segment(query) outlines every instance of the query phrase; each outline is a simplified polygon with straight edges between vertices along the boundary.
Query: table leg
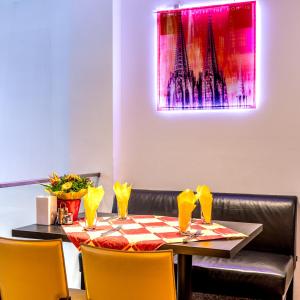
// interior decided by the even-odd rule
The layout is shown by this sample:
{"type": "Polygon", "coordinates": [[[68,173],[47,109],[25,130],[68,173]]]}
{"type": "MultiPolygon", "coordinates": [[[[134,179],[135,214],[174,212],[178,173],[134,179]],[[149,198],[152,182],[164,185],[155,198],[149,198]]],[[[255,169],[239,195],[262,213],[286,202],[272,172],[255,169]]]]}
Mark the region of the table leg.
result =
{"type": "Polygon", "coordinates": [[[192,300],[191,282],[192,260],[192,255],[188,255],[178,254],[177,271],[177,300],[192,300]]]}

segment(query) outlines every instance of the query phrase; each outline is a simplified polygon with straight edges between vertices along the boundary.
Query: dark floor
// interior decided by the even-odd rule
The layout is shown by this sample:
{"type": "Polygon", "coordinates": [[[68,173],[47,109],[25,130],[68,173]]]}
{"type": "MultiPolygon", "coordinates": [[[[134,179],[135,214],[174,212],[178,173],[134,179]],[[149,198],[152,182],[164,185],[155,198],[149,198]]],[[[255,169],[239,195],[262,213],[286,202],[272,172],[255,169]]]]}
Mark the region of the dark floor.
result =
{"type": "Polygon", "coordinates": [[[209,294],[195,293],[193,293],[193,300],[254,300],[256,299],[243,298],[239,298],[227,296],[221,296],[209,294]]]}

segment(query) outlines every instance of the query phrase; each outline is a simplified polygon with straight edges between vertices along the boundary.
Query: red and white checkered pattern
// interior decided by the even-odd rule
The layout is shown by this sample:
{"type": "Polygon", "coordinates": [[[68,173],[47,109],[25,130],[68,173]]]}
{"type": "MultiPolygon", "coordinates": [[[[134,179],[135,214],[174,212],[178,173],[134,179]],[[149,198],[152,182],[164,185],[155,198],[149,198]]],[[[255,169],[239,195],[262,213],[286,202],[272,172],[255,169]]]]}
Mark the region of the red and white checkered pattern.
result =
{"type": "MultiPolygon", "coordinates": [[[[164,216],[136,215],[132,215],[125,220],[111,219],[108,217],[98,218],[95,231],[84,231],[85,224],[84,220],[80,220],[72,225],[64,225],[63,228],[69,238],[79,250],[81,244],[91,244],[95,246],[114,249],[125,250],[154,250],[166,243],[182,243],[185,238],[179,231],[177,218],[164,216]],[[101,237],[101,234],[119,225],[122,226],[120,230],[113,232],[106,236],[101,237]]],[[[191,233],[201,230],[202,234],[195,238],[188,241],[196,241],[222,239],[243,238],[247,236],[216,223],[208,224],[204,224],[202,220],[194,218],[191,227],[191,233]]]]}

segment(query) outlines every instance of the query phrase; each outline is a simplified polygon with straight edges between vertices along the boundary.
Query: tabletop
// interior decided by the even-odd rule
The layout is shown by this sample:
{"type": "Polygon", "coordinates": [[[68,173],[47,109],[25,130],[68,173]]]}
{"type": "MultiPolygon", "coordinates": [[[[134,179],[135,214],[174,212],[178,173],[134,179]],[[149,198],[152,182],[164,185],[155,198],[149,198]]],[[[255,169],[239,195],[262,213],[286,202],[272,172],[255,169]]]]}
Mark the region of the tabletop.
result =
{"type": "MultiPolygon", "coordinates": [[[[248,237],[241,239],[230,239],[205,241],[182,243],[170,243],[162,245],[159,249],[172,249],[176,254],[195,255],[200,255],[220,257],[229,258],[233,257],[254,238],[263,230],[263,224],[225,221],[213,220],[215,222],[239,232],[244,233],[248,237]]],[[[12,229],[12,236],[17,237],[37,239],[61,239],[66,242],[70,242],[62,227],[58,225],[43,225],[33,224],[26,226],[12,229]]]]}

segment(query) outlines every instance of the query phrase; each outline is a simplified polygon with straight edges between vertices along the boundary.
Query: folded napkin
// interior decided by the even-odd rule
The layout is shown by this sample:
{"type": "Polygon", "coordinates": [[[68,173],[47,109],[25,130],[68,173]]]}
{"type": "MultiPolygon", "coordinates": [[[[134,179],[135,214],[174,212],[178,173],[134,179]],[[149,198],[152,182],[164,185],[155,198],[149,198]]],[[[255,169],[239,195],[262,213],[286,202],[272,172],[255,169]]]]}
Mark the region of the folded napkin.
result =
{"type": "Polygon", "coordinates": [[[205,185],[201,186],[198,186],[197,189],[197,196],[199,199],[200,204],[201,208],[201,213],[205,222],[205,223],[209,224],[211,223],[212,215],[212,209],[213,197],[210,191],[209,187],[208,187],[205,185]]]}
{"type": "Polygon", "coordinates": [[[127,216],[128,202],[130,197],[131,191],[131,185],[128,185],[125,181],[124,185],[117,181],[114,185],[113,188],[114,192],[115,192],[118,205],[118,211],[119,217],[124,218],[128,217],[127,216]]]}
{"type": "Polygon", "coordinates": [[[95,188],[93,187],[88,187],[88,189],[87,194],[83,197],[84,201],[85,214],[87,223],[88,228],[89,227],[93,226],[94,221],[97,210],[104,195],[104,190],[102,186],[100,186],[95,188]]]}
{"type": "Polygon", "coordinates": [[[188,228],[191,218],[192,212],[196,206],[196,201],[198,200],[198,196],[194,194],[195,193],[191,190],[187,189],[186,190],[180,193],[177,197],[178,208],[179,214],[178,223],[179,221],[179,227],[181,232],[185,232],[188,228]]]}

